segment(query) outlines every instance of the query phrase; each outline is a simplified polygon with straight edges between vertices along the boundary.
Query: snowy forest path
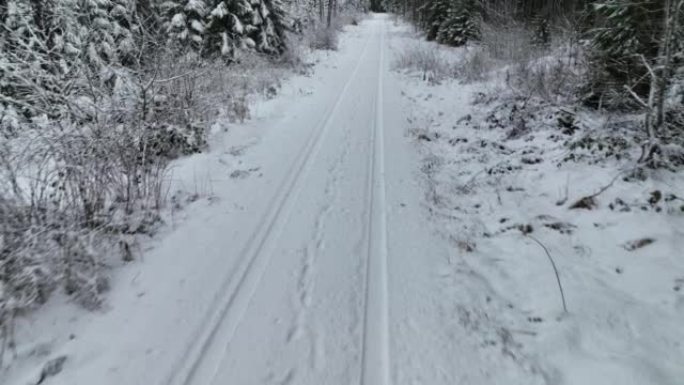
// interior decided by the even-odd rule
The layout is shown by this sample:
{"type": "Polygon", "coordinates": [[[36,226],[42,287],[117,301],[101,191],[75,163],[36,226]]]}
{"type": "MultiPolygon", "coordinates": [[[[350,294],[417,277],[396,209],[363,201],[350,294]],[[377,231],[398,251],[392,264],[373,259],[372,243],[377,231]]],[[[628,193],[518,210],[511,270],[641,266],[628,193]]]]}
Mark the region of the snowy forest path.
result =
{"type": "Polygon", "coordinates": [[[259,223],[242,254],[243,262],[221,289],[216,304],[170,384],[220,384],[228,378],[237,383],[343,383],[384,384],[389,382],[388,351],[386,241],[384,175],[382,81],[385,65],[384,18],[367,21],[363,47],[358,47],[357,64],[348,70],[346,82],[310,138],[263,220],[259,223]],[[262,343],[255,344],[255,339],[263,339],[262,343]]]}
{"type": "MultiPolygon", "coordinates": [[[[337,95],[322,124],[313,131],[314,139],[276,211],[267,211],[271,216],[257,248],[243,257],[250,264],[234,285],[229,298],[218,309],[217,321],[207,330],[198,354],[185,362],[191,368],[178,384],[328,384],[386,385],[403,382],[413,375],[432,377],[422,372],[436,362],[449,359],[441,348],[433,349],[420,339],[427,337],[444,339],[442,320],[435,317],[441,304],[437,299],[432,264],[424,264],[425,258],[440,261],[449,249],[432,234],[421,205],[422,187],[415,173],[419,163],[406,132],[406,111],[397,82],[392,81],[390,44],[392,25],[388,16],[375,16],[362,24],[354,47],[356,64],[336,73],[347,80],[339,92],[332,83],[316,92],[337,95]]],[[[439,368],[430,368],[430,373],[439,373],[439,368]]]]}
{"type": "MultiPolygon", "coordinates": [[[[224,359],[236,329],[242,322],[246,308],[249,304],[273,255],[273,249],[289,219],[293,206],[297,201],[306,178],[320,150],[321,144],[347,96],[349,88],[363,62],[367,49],[368,41],[360,51],[359,59],[335,100],[312,131],[303,150],[296,159],[271,203],[240,254],[243,255],[243,262],[228,278],[220,289],[213,308],[198,332],[177,370],[173,371],[168,383],[185,385],[197,383],[208,383],[216,378],[220,363],[216,360],[224,359]]],[[[325,190],[327,198],[332,188],[327,185],[325,190]]],[[[316,227],[320,234],[320,215],[316,227]]],[[[321,212],[329,211],[331,206],[327,205],[321,212]]],[[[307,301],[302,293],[302,304],[307,301]]],[[[310,266],[312,261],[308,260],[306,265],[310,266]]],[[[317,244],[321,247],[320,239],[317,244]]]]}

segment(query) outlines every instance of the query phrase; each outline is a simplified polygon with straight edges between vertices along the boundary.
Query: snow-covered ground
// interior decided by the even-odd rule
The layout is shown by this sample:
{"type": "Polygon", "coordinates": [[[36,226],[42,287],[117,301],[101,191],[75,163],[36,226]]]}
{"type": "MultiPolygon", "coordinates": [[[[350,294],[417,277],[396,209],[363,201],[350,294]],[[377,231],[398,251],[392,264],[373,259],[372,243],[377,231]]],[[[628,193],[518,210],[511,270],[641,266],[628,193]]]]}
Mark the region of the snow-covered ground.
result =
{"type": "Polygon", "coordinates": [[[37,384],[208,384],[377,385],[400,384],[680,384],[684,374],[684,278],[682,201],[675,194],[684,188],[682,176],[664,173],[643,183],[620,180],[596,198],[595,210],[569,210],[568,205],[610,183],[619,172],[618,163],[561,162],[568,152],[553,135],[564,135],[552,127],[536,127],[517,138],[504,141],[507,132],[486,127],[491,102],[472,105],[473,97],[495,85],[446,82],[436,86],[391,69],[396,54],[419,39],[387,16],[377,15],[344,33],[338,53],[321,54],[312,74],[287,80],[279,97],[259,104],[245,125],[215,126],[210,151],[176,162],[171,190],[175,207],[167,216],[168,227],[145,247],[141,260],[127,265],[116,274],[105,311],[88,313],[58,298],[47,307],[24,318],[18,326],[19,359],[0,375],[2,385],[37,384]],[[61,373],[39,380],[44,363],[65,356],[61,373]],[[564,313],[554,273],[542,244],[557,264],[569,311],[564,313]],[[652,238],[635,246],[630,242],[652,238]]]}
{"type": "MultiPolygon", "coordinates": [[[[684,175],[662,170],[651,173],[645,181],[628,178],[640,151],[630,143],[634,117],[605,117],[585,111],[547,105],[526,97],[519,97],[499,79],[465,85],[453,80],[431,85],[425,83],[423,74],[405,73],[401,85],[406,110],[411,110],[409,132],[420,154],[425,193],[423,202],[433,222],[451,246],[448,260],[438,268],[443,288],[441,295],[452,302],[442,311],[452,317],[460,349],[471,345],[470,357],[484,353],[494,361],[460,366],[461,358],[453,359],[452,383],[485,384],[684,384],[684,221],[684,175]],[[565,314],[556,278],[544,247],[553,258],[560,275],[568,310],[565,314]],[[581,198],[595,195],[593,209],[571,208],[581,198]],[[526,373],[528,377],[508,377],[506,366],[526,373]]],[[[407,27],[399,25],[393,31],[404,36],[393,41],[397,51],[420,43],[407,27]]],[[[443,58],[457,62],[464,51],[420,42],[441,53],[443,58]]],[[[450,383],[432,380],[423,383],[450,383]]]]}

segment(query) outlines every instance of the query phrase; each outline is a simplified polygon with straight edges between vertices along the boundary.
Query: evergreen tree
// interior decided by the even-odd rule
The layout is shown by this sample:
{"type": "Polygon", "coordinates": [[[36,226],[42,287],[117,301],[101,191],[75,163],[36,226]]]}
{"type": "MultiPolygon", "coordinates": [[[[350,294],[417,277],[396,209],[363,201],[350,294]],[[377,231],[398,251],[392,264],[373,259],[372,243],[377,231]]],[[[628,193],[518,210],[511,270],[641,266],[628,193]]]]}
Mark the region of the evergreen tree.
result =
{"type": "Polygon", "coordinates": [[[418,9],[420,24],[425,31],[427,40],[436,40],[442,24],[447,18],[451,7],[451,0],[428,0],[418,9]]]}
{"type": "Polygon", "coordinates": [[[290,23],[288,22],[289,16],[282,3],[281,0],[263,0],[264,9],[269,10],[266,27],[263,31],[261,42],[262,42],[262,48],[259,48],[264,52],[269,52],[273,54],[279,54],[283,52],[286,46],[286,38],[285,33],[289,28],[290,23]]]}
{"type": "Polygon", "coordinates": [[[217,54],[232,55],[236,49],[251,49],[270,54],[280,54],[284,51],[288,16],[279,0],[6,0],[0,4],[0,14],[4,26],[0,30],[0,103],[5,112],[10,108],[28,119],[42,115],[54,120],[74,113],[73,100],[84,97],[95,88],[106,93],[115,87],[119,78],[127,73],[127,67],[139,66],[159,39],[168,38],[174,53],[191,49],[203,54],[217,54]]]}
{"type": "Polygon", "coordinates": [[[661,2],[635,2],[628,0],[606,0],[595,3],[593,11],[598,25],[591,31],[592,39],[592,55],[594,71],[589,84],[592,88],[586,100],[591,103],[597,103],[606,95],[622,94],[624,86],[630,87],[637,94],[643,96],[648,94],[650,87],[650,80],[646,63],[650,62],[658,55],[659,45],[663,28],[663,10],[661,2]]]}
{"type": "Polygon", "coordinates": [[[261,17],[248,0],[239,0],[225,1],[221,0],[216,3],[210,13],[208,19],[209,30],[210,36],[207,49],[211,52],[219,52],[225,56],[230,56],[234,55],[235,50],[239,48],[248,48],[252,49],[256,47],[256,41],[249,36],[258,30],[257,25],[262,23],[261,17]],[[247,20],[247,24],[242,22],[247,20]]]}
{"type": "Polygon", "coordinates": [[[114,33],[114,25],[109,13],[112,4],[110,0],[81,0],[79,5],[80,13],[78,19],[81,27],[79,32],[84,43],[87,60],[92,67],[98,71],[103,80],[110,80],[114,75],[112,70],[109,64],[117,64],[119,61],[117,48],[114,33]]]}
{"type": "Polygon", "coordinates": [[[140,27],[132,17],[135,13],[135,0],[111,0],[111,7],[109,11],[109,16],[113,24],[113,37],[121,64],[128,65],[133,63],[135,59],[135,52],[136,48],[135,35],[140,33],[139,29],[140,27]]]}
{"type": "MultiPolygon", "coordinates": [[[[441,43],[456,46],[466,45],[469,41],[479,39],[480,35],[481,9],[479,0],[427,0],[417,11],[420,19],[419,24],[425,31],[427,40],[435,40],[441,43]]],[[[395,4],[390,7],[399,7],[395,4]]]]}
{"type": "Polygon", "coordinates": [[[65,83],[69,80],[69,90],[76,89],[83,86],[83,79],[75,74],[74,68],[78,62],[82,60],[79,39],[80,33],[76,2],[67,0],[36,1],[22,0],[13,0],[8,3],[6,17],[4,24],[5,28],[0,56],[0,87],[2,91],[2,102],[20,109],[23,116],[30,118],[44,113],[53,118],[60,116],[65,107],[63,99],[65,91],[65,83]]]}
{"type": "Polygon", "coordinates": [[[479,17],[479,11],[477,2],[473,0],[460,0],[451,3],[445,19],[438,27],[436,40],[441,43],[456,46],[461,46],[466,44],[471,40],[476,40],[480,38],[479,17]]]}
{"type": "Polygon", "coordinates": [[[225,56],[232,56],[236,49],[254,49],[260,52],[271,54],[277,54],[282,53],[285,47],[286,13],[278,0],[218,0],[214,5],[208,16],[209,34],[208,48],[209,52],[219,52],[225,56]]]}
{"type": "Polygon", "coordinates": [[[168,35],[170,44],[178,48],[189,48],[196,51],[200,51],[205,45],[207,6],[204,0],[170,0],[163,3],[160,7],[166,16],[166,21],[164,27],[168,35]]]}

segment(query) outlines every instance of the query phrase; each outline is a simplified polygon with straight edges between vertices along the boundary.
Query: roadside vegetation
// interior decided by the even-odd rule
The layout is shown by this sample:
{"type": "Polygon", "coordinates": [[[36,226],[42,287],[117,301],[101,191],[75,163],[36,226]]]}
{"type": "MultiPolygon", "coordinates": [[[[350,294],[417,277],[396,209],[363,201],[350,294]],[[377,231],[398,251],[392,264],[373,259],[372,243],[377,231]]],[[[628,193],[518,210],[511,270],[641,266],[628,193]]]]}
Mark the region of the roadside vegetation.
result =
{"type": "Polygon", "coordinates": [[[396,69],[403,73],[405,98],[413,113],[408,134],[420,153],[427,215],[436,223],[436,229],[453,247],[444,268],[450,279],[444,294],[462,314],[457,325],[471,332],[473,346],[484,346],[489,353],[510,358],[510,363],[542,374],[545,382],[600,383],[605,378],[638,383],[676,382],[681,375],[682,351],[676,347],[684,336],[679,325],[684,309],[682,250],[683,246],[684,210],[684,2],[677,0],[638,2],[618,0],[564,1],[429,0],[412,2],[392,1],[390,5],[407,23],[396,20],[396,69]],[[652,344],[654,340],[674,342],[671,348],[652,344]],[[648,368],[632,365],[653,360],[648,368]],[[629,357],[622,355],[626,348],[635,354],[629,357]]]}
{"type": "Polygon", "coordinates": [[[528,0],[515,3],[493,0],[431,0],[412,2],[388,1],[388,7],[409,20],[424,33],[426,39],[447,45],[467,48],[459,62],[446,63],[434,50],[418,47],[407,51],[399,61],[399,66],[421,70],[430,81],[451,77],[469,81],[482,80],[503,74],[510,89],[519,97],[551,104],[590,109],[605,114],[637,114],[639,130],[631,133],[641,150],[637,165],[639,169],[678,168],[684,159],[684,3],[680,0],[638,3],[619,0],[583,0],[547,1],[528,0]]]}
{"type": "Polygon", "coordinates": [[[307,53],[310,49],[337,49],[337,33],[344,24],[359,23],[362,6],[356,3],[337,4],[336,0],[284,3],[277,0],[11,0],[0,3],[0,366],[14,349],[13,332],[16,318],[43,305],[57,289],[90,310],[102,306],[112,268],[136,260],[141,238],[152,236],[160,225],[168,196],[167,177],[170,163],[176,158],[206,150],[210,126],[219,119],[238,123],[249,119],[252,100],[276,96],[282,79],[293,73],[308,72],[307,53]]]}

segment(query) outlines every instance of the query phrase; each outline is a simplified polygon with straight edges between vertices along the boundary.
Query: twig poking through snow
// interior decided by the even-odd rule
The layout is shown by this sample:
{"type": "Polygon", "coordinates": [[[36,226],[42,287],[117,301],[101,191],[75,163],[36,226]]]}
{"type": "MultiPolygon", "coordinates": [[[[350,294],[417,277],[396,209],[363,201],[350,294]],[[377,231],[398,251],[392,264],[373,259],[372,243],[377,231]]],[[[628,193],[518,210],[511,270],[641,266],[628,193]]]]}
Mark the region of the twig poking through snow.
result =
{"type": "Polygon", "coordinates": [[[563,307],[564,313],[568,313],[566,302],[563,289],[556,264],[546,246],[533,236],[526,234],[526,236],[536,242],[539,246],[543,248],[553,268],[557,281],[562,301],[562,305],[563,307]]]}
{"type": "Polygon", "coordinates": [[[569,174],[566,179],[566,183],[565,187],[564,194],[556,203],[557,206],[561,206],[565,204],[567,201],[569,197],[569,174]]]}
{"type": "Polygon", "coordinates": [[[43,368],[41,372],[38,380],[35,385],[39,385],[45,382],[44,381],[50,377],[56,376],[58,374],[63,370],[64,364],[67,360],[67,356],[61,356],[47,362],[43,368]]]}
{"type": "Polygon", "coordinates": [[[590,210],[596,207],[597,205],[595,198],[597,197],[614,185],[616,181],[622,174],[627,171],[622,171],[617,174],[611,181],[610,183],[603,187],[597,192],[591,195],[583,197],[577,201],[568,208],[573,209],[586,209],[590,210]]]}

